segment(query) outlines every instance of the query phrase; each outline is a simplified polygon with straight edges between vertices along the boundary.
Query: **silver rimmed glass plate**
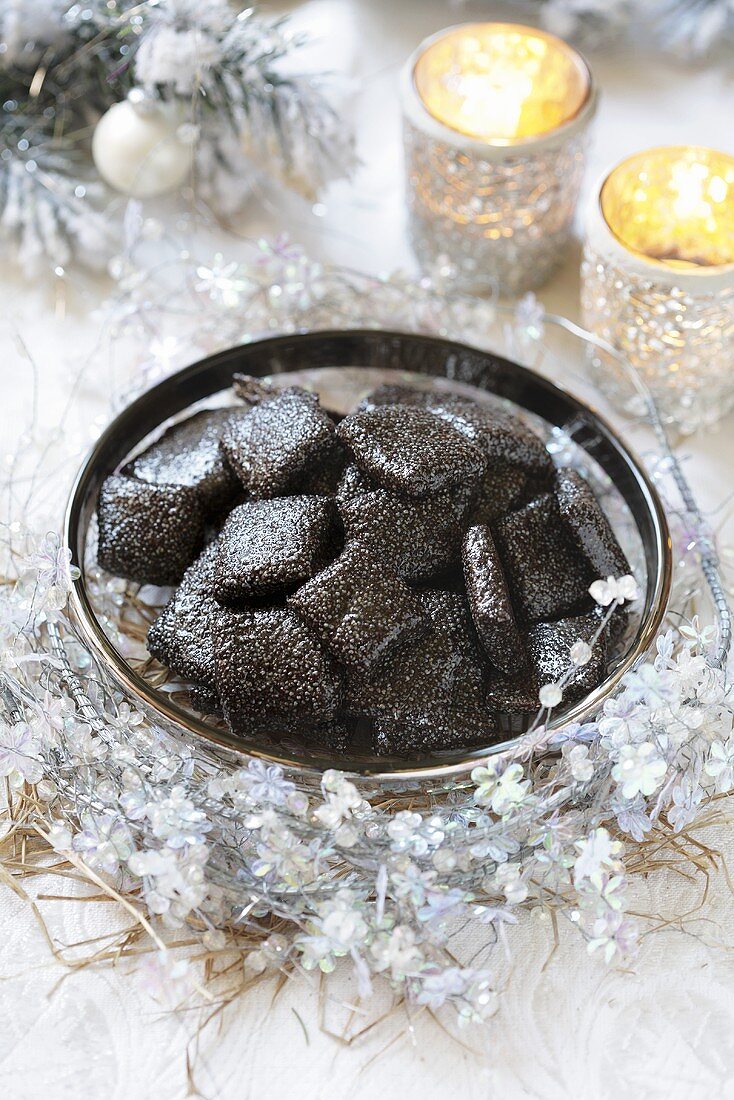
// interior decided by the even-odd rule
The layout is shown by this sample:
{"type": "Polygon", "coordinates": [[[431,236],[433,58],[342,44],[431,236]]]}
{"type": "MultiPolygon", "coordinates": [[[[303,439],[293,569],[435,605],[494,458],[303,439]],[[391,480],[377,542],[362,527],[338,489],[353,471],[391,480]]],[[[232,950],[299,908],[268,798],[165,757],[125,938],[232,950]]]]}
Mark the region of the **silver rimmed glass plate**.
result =
{"type": "Polygon", "coordinates": [[[188,704],[183,684],[168,680],[144,656],[145,607],[153,608],[166,595],[102,576],[95,564],[95,509],[100,483],[171,422],[195,409],[231,403],[231,375],[239,371],[287,385],[297,383],[318,391],[327,408],[346,413],[367,391],[386,381],[407,381],[423,387],[470,393],[476,400],[501,403],[523,410],[545,437],[552,454],[581,468],[599,495],[633,567],[644,596],[610,662],[604,680],[587,697],[555,716],[555,721],[582,721],[594,712],[653,641],[663,617],[670,585],[671,559],[667,522],[657,492],[638,461],[598,412],[541,374],[488,352],[431,336],[372,330],[312,332],[262,340],[215,354],[165,379],[126,407],[103,433],[78,474],[67,508],[65,535],[81,575],[73,587],[71,605],[83,639],[97,659],[136,697],[137,704],[165,724],[218,744],[307,773],[333,767],[376,776],[425,779],[458,774],[483,757],[513,743],[507,728],[488,728],[486,744],[410,760],[374,756],[368,746],[355,746],[346,757],[296,737],[273,740],[259,734],[248,737],[233,736],[223,725],[202,718],[188,704]]]}

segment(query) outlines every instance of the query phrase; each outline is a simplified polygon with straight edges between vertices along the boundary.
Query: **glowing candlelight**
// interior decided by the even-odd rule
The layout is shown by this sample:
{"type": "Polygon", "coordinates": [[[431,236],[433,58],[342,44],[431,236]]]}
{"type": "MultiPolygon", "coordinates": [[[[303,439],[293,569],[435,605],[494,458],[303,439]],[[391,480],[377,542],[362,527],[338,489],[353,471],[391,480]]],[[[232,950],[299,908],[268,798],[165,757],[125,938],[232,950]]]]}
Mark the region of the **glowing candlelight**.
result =
{"type": "Polygon", "coordinates": [[[609,228],[622,245],[646,259],[666,266],[688,270],[734,264],[734,157],[702,147],[663,147],[636,154],[623,162],[611,172],[602,186],[600,200],[602,214],[609,228]]]}
{"type": "Polygon", "coordinates": [[[403,69],[402,90],[410,235],[415,253],[424,268],[448,261],[456,287],[473,292],[497,291],[516,295],[544,282],[561,261],[570,238],[584,164],[588,128],[596,108],[596,93],[588,66],[574,49],[548,33],[512,23],[463,24],[440,32],[421,44],[403,69]]]}
{"type": "Polygon", "coordinates": [[[493,145],[506,146],[550,132],[577,116],[589,96],[591,84],[589,70],[580,55],[564,42],[545,32],[514,24],[488,23],[462,26],[451,29],[428,45],[415,64],[414,75],[416,89],[427,110],[435,119],[457,132],[493,145]]]}
{"type": "MultiPolygon", "coordinates": [[[[734,405],[734,156],[694,146],[655,148],[630,157],[608,173],[591,204],[582,274],[582,304],[587,327],[614,346],[647,384],[666,420],[686,432],[715,421],[734,405]]],[[[634,414],[646,411],[604,364],[592,362],[599,383],[634,414]]]]}

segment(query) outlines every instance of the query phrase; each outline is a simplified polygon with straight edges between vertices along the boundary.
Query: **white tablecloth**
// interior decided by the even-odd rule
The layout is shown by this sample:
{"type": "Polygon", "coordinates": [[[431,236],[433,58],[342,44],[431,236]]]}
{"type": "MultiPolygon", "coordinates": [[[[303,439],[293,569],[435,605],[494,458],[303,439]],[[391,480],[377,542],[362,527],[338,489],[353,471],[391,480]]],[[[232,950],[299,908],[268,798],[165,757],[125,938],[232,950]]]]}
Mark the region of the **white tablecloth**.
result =
{"type": "MultiPolygon", "coordinates": [[[[640,909],[690,915],[643,941],[641,953],[629,970],[607,969],[598,957],[589,957],[572,928],[553,929],[549,921],[529,918],[512,930],[497,1015],[485,1029],[463,1031],[458,1041],[425,1016],[409,1021],[401,1011],[387,1016],[349,1046],[328,1033],[342,1031],[352,990],[332,986],[321,1000],[316,985],[297,978],[280,992],[265,984],[229,1010],[192,1055],[192,1094],[225,1100],[380,1096],[432,1100],[451,1096],[559,1098],[676,1097],[694,1100],[734,1096],[734,965],[731,893],[721,872],[712,874],[708,899],[699,911],[702,887],[663,873],[641,888],[640,909]]],[[[177,990],[149,963],[68,972],[54,959],[28,904],[3,888],[0,897],[0,1077],[8,1100],[144,1100],[177,1100],[187,1093],[187,1045],[196,1031],[194,1017],[169,1012],[177,990]]],[[[316,254],[374,272],[411,264],[404,235],[396,74],[402,61],[421,38],[444,25],[473,17],[523,18],[529,8],[489,3],[452,4],[429,0],[316,0],[293,6],[298,22],[321,38],[316,59],[353,78],[362,169],[353,185],[338,184],[315,214],[306,206],[253,198],[239,227],[244,237],[287,230],[316,254]]],[[[89,354],[99,381],[78,390],[74,432],[92,437],[106,414],[102,395],[121,367],[93,354],[100,321],[92,312],[111,289],[105,278],[92,286],[72,278],[63,318],[48,286],[27,284],[8,260],[2,274],[2,459],[34,415],[36,438],[55,422],[73,386],[81,356],[89,354]]],[[[639,147],[668,143],[698,143],[731,148],[731,79],[718,69],[689,69],[677,62],[612,52],[590,58],[603,93],[586,187],[611,163],[639,147]]],[[[720,506],[730,492],[734,441],[731,419],[687,445],[689,475],[705,508],[720,506]]],[[[59,951],[125,923],[112,904],[42,901],[44,916],[59,951]]],[[[578,314],[578,248],[540,296],[548,308],[575,319],[578,314]]],[[[211,242],[234,259],[240,248],[237,238],[211,233],[211,242]]],[[[732,853],[726,825],[711,831],[711,844],[732,853]]],[[[59,499],[49,493],[49,516],[59,499]]]]}

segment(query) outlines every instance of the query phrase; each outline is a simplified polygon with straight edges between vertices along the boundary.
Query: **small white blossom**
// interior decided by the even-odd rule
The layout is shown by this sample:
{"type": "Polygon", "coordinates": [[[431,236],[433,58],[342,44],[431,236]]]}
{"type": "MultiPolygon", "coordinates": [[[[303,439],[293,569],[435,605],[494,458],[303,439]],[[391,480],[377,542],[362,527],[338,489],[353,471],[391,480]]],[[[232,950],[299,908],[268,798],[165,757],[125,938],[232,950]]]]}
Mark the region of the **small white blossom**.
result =
{"type": "Polygon", "coordinates": [[[616,579],[610,576],[603,580],[594,581],[589,588],[589,593],[596,603],[604,608],[614,603],[622,605],[625,601],[632,602],[639,598],[639,592],[633,576],[627,575],[616,579]]]}
{"type": "Polygon", "coordinates": [[[183,787],[177,786],[172,789],[169,797],[158,802],[151,802],[146,808],[146,814],[150,821],[153,834],[156,838],[165,842],[168,847],[175,849],[201,842],[204,834],[211,828],[205,813],[197,809],[194,804],[187,796],[183,787]]]}
{"type": "Polygon", "coordinates": [[[275,765],[269,765],[259,759],[252,759],[246,767],[240,768],[228,775],[219,776],[209,784],[210,793],[212,797],[220,799],[224,796],[231,798],[235,806],[243,807],[257,805],[283,806],[295,792],[295,784],[285,778],[282,767],[275,765]]]}
{"type": "Polygon", "coordinates": [[[407,976],[418,972],[423,962],[423,957],[414,931],[408,926],[396,925],[391,931],[380,933],[371,946],[370,950],[374,961],[375,969],[379,972],[389,970],[393,980],[400,981],[407,976]]]}
{"type": "Polygon", "coordinates": [[[563,756],[570,768],[573,779],[579,782],[584,783],[591,779],[594,773],[594,764],[589,758],[589,747],[584,745],[565,743],[562,750],[563,756]]]}
{"type": "Polygon", "coordinates": [[[690,776],[684,776],[682,780],[674,786],[672,793],[672,804],[668,809],[667,814],[668,820],[676,832],[679,832],[692,822],[695,817],[703,797],[704,792],[698,783],[692,783],[690,776]]]}
{"type": "Polygon", "coordinates": [[[599,731],[609,747],[618,748],[623,744],[639,742],[645,739],[649,731],[649,714],[632,692],[625,692],[605,701],[603,715],[598,722],[599,731]]]}
{"type": "Polygon", "coordinates": [[[55,740],[54,735],[64,730],[66,722],[74,713],[74,707],[70,699],[63,695],[52,695],[49,691],[45,691],[43,697],[41,705],[42,710],[40,717],[49,740],[55,740]]]}
{"type": "Polygon", "coordinates": [[[471,773],[471,777],[477,788],[474,794],[474,801],[481,806],[489,804],[497,785],[502,766],[497,760],[491,759],[485,765],[474,768],[471,773]]]}
{"type": "Polygon", "coordinates": [[[502,816],[524,800],[530,787],[530,781],[523,778],[524,774],[523,767],[515,762],[503,769],[505,764],[490,760],[486,766],[475,768],[472,772],[472,778],[478,786],[473,799],[479,806],[491,806],[492,812],[502,816]]]}
{"type": "Polygon", "coordinates": [[[675,673],[681,694],[685,696],[696,694],[706,678],[708,667],[705,657],[700,654],[694,654],[688,649],[684,649],[679,652],[672,666],[675,673]]]}
{"type": "Polygon", "coordinates": [[[51,533],[46,535],[38,547],[30,554],[25,563],[26,576],[32,576],[42,591],[43,609],[53,613],[61,610],[65,607],[73,579],[77,579],[80,574],[78,568],[71,566],[71,552],[68,547],[62,546],[58,534],[51,533]]]}
{"type": "Polygon", "coordinates": [[[141,712],[134,709],[126,702],[122,702],[119,706],[114,721],[117,728],[122,732],[131,733],[137,728],[142,726],[145,720],[144,716],[141,712]]]}
{"type": "Polygon", "coordinates": [[[105,759],[108,753],[108,746],[88,723],[79,723],[67,732],[67,744],[75,764],[93,764],[105,759]]]}
{"type": "Polygon", "coordinates": [[[704,766],[705,773],[715,780],[715,791],[722,793],[730,791],[734,786],[734,737],[730,737],[726,742],[718,740],[711,744],[709,757],[704,766]]]}
{"type": "Polygon", "coordinates": [[[607,964],[617,956],[624,958],[632,956],[636,946],[638,934],[637,929],[633,922],[624,918],[621,913],[610,910],[606,910],[595,919],[590,921],[588,930],[589,934],[587,946],[590,955],[596,951],[601,951],[607,964]]]}
{"type": "Polygon", "coordinates": [[[215,888],[207,882],[204,873],[204,865],[208,857],[206,845],[195,845],[175,851],[167,847],[134,852],[128,859],[129,870],[143,879],[143,891],[146,903],[151,911],[163,917],[168,924],[178,927],[215,892],[215,888]]]}
{"type": "Polygon", "coordinates": [[[596,883],[600,883],[605,873],[616,873],[620,870],[619,856],[623,850],[620,842],[613,840],[607,830],[603,828],[597,828],[587,838],[576,842],[576,847],[579,853],[574,864],[574,881],[578,884],[588,879],[596,883]]]}
{"type": "Polygon", "coordinates": [[[12,725],[0,724],[0,776],[10,777],[11,781],[37,783],[43,775],[43,767],[39,758],[40,752],[40,745],[31,726],[23,721],[12,725]]]}
{"type": "MultiPolygon", "coordinates": [[[[322,778],[322,788],[326,796],[326,800],[323,805],[315,809],[314,816],[321,825],[329,829],[337,829],[350,819],[354,812],[362,807],[364,802],[354,784],[349,781],[338,771],[331,769],[325,772],[322,778]]],[[[345,828],[342,832],[342,843],[351,836],[351,831],[345,828]]]]}
{"type": "Polygon", "coordinates": [[[652,820],[646,810],[643,795],[638,795],[631,801],[617,794],[612,801],[612,807],[615,811],[619,828],[624,832],[629,834],[634,840],[641,842],[652,828],[652,820]]]}
{"type": "Polygon", "coordinates": [[[502,774],[499,779],[497,788],[493,795],[491,804],[494,812],[501,815],[506,813],[517,805],[523,802],[531,785],[529,780],[523,778],[524,774],[522,766],[518,764],[511,764],[502,774]]]}
{"type": "Polygon", "coordinates": [[[452,1000],[467,994],[474,984],[481,980],[482,990],[489,985],[487,973],[455,967],[448,967],[442,970],[435,968],[428,969],[421,974],[418,984],[417,1003],[425,1005],[434,1010],[441,1008],[448,1000],[452,1000]]]}
{"type": "Polygon", "coordinates": [[[332,942],[345,951],[360,945],[367,931],[367,925],[362,915],[355,907],[355,899],[349,890],[340,891],[335,902],[324,914],[322,924],[323,932],[332,942]]]}
{"type": "Polygon", "coordinates": [[[301,956],[301,963],[306,970],[311,970],[317,967],[324,973],[332,973],[336,965],[335,958],[336,954],[333,950],[333,946],[328,936],[315,934],[299,936],[295,939],[294,944],[301,956]]]}
{"type": "Polygon", "coordinates": [[[426,922],[440,922],[462,910],[465,905],[465,892],[458,888],[451,889],[427,889],[425,896],[425,904],[417,910],[419,919],[426,922]]]}
{"type": "Polygon", "coordinates": [[[508,862],[497,867],[493,877],[496,885],[504,894],[508,904],[520,904],[528,897],[528,887],[523,875],[521,867],[516,863],[508,862]]]}
{"type": "Polygon", "coordinates": [[[627,689],[630,703],[642,702],[652,709],[656,709],[668,706],[678,701],[680,694],[680,687],[673,672],[655,668],[654,664],[645,663],[624,676],[623,681],[627,689]]]}
{"type": "Polygon", "coordinates": [[[419,1004],[424,1004],[435,1010],[443,1006],[449,997],[453,997],[461,993],[466,985],[460,968],[447,968],[443,970],[422,975],[420,990],[416,999],[419,1004]]]}
{"type": "Polygon", "coordinates": [[[82,831],[73,837],[73,847],[94,869],[98,869],[108,874],[115,874],[133,853],[134,847],[128,827],[124,819],[118,815],[105,812],[95,815],[88,813],[81,816],[82,831]]]}
{"type": "Polygon", "coordinates": [[[65,825],[59,822],[55,822],[48,830],[48,840],[54,850],[61,853],[70,851],[72,848],[72,835],[70,829],[65,825]]]}
{"type": "Polygon", "coordinates": [[[694,615],[689,623],[683,623],[679,629],[681,635],[687,645],[699,648],[706,650],[713,645],[716,637],[716,628],[713,624],[702,627],[700,623],[698,615],[694,615]]]}
{"type": "Polygon", "coordinates": [[[665,668],[670,667],[672,661],[675,648],[675,633],[671,627],[663,634],[659,635],[656,641],[656,649],[658,656],[656,659],[656,667],[661,667],[665,668]]]}
{"type": "Polygon", "coordinates": [[[436,880],[435,871],[424,871],[406,857],[402,857],[397,867],[390,872],[390,879],[395,896],[399,899],[406,899],[416,908],[420,907],[425,902],[427,891],[432,888],[436,880]]]}
{"type": "Polygon", "coordinates": [[[613,766],[612,773],[613,777],[621,786],[623,797],[632,798],[639,793],[648,796],[654,793],[660,785],[667,770],[666,762],[659,754],[654,744],[649,741],[636,745],[626,745],[621,747],[618,763],[613,766]]]}
{"type": "Polygon", "coordinates": [[[396,813],[391,819],[387,826],[387,832],[396,847],[401,848],[409,845],[415,834],[422,824],[422,818],[420,814],[405,810],[396,813]]]}
{"type": "Polygon", "coordinates": [[[275,765],[268,765],[264,762],[259,760],[251,760],[246,770],[246,785],[253,800],[257,802],[281,805],[285,799],[295,788],[292,782],[285,779],[282,767],[275,765]]]}
{"type": "Polygon", "coordinates": [[[330,973],[335,968],[335,959],[346,955],[361,946],[367,934],[368,927],[359,907],[359,899],[353,891],[347,888],[338,889],[333,899],[319,905],[319,918],[312,922],[313,930],[311,934],[298,936],[294,942],[301,955],[301,961],[305,969],[319,968],[323,973],[330,973]]]}

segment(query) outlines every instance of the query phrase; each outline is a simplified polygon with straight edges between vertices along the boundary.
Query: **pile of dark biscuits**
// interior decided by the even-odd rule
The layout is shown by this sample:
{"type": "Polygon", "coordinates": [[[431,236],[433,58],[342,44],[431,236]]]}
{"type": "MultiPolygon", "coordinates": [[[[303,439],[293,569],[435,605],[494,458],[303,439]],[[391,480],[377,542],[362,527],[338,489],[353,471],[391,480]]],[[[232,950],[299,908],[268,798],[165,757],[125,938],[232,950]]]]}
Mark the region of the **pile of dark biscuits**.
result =
{"type": "MultiPolygon", "coordinates": [[[[434,391],[384,385],[341,421],[321,408],[316,396],[298,388],[280,389],[239,375],[234,387],[244,406],[198,413],[174,427],[102,485],[98,507],[100,565],[136,582],[179,586],[148,634],[149,653],[190,683],[192,704],[204,713],[222,715],[234,733],[301,736],[346,751],[353,736],[369,736],[376,753],[405,755],[484,743],[538,710],[540,685],[556,681],[570,666],[569,647],[579,639],[589,640],[599,625],[599,612],[587,592],[593,579],[630,572],[627,561],[590,487],[574,469],[555,469],[543,442],[523,420],[501,408],[434,391]]],[[[585,694],[602,680],[612,638],[608,627],[564,691],[565,703],[585,694]]]]}

